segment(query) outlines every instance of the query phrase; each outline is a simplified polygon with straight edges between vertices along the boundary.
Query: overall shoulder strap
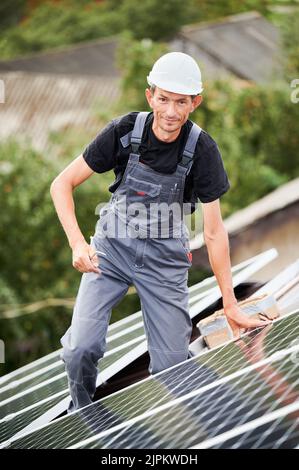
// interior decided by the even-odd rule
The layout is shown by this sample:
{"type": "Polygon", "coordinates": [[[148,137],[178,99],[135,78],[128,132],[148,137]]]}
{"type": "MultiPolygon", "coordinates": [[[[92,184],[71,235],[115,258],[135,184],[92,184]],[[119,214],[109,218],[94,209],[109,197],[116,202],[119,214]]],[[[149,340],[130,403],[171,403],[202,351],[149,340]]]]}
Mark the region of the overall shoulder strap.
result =
{"type": "Polygon", "coordinates": [[[134,153],[138,153],[139,145],[140,147],[143,132],[146,119],[149,113],[150,112],[140,112],[137,116],[131,137],[131,143],[132,149],[134,153]]]}
{"type": "Polygon", "coordinates": [[[193,159],[197,142],[199,137],[202,130],[196,123],[192,123],[192,127],[189,133],[189,135],[186,143],[181,162],[178,164],[180,165],[186,168],[187,168],[186,174],[188,174],[190,171],[193,163],[193,159]]]}
{"type": "Polygon", "coordinates": [[[133,152],[134,153],[138,153],[139,146],[140,146],[143,133],[144,127],[146,120],[147,117],[150,112],[139,112],[137,115],[134,126],[133,130],[128,133],[124,136],[120,138],[121,144],[122,142],[123,147],[127,147],[131,144],[133,152]]]}

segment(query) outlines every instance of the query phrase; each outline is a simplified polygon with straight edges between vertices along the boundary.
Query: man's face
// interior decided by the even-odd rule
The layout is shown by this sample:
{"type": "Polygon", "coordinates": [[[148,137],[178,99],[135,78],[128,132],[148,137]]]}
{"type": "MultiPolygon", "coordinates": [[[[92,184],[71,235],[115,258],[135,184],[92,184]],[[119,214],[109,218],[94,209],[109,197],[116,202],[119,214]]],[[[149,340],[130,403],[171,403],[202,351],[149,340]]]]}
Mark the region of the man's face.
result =
{"type": "Polygon", "coordinates": [[[192,101],[191,95],[184,95],[166,91],[156,87],[153,96],[150,89],[146,89],[146,97],[149,104],[153,111],[155,123],[158,128],[163,131],[171,134],[179,131],[182,126],[188,119],[190,113],[201,103],[202,99],[201,95],[196,96],[192,101]]]}

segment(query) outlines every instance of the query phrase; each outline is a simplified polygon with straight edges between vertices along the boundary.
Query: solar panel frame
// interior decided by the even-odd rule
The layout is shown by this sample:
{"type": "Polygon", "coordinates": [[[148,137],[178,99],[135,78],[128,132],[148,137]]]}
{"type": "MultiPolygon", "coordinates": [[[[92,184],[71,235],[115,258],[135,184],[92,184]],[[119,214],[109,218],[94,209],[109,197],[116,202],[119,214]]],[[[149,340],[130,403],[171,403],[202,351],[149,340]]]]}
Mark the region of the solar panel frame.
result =
{"type": "Polygon", "coordinates": [[[30,406],[25,409],[20,410],[19,412],[13,413],[0,420],[0,443],[10,438],[15,435],[25,427],[29,423],[37,420],[41,416],[45,414],[48,410],[52,408],[64,398],[68,396],[68,390],[56,394],[30,406]]]}
{"type": "MultiPolygon", "coordinates": [[[[111,329],[110,328],[110,333],[107,338],[107,344],[109,348],[109,343],[118,336],[116,335],[123,336],[129,332],[134,331],[138,328],[142,328],[144,336],[144,333],[142,319],[139,322],[139,312],[138,312],[132,316],[134,316],[134,321],[138,319],[138,322],[129,327],[124,330],[117,333],[115,332],[118,325],[111,329]]],[[[206,291],[203,291],[193,297],[195,301],[196,299],[195,308],[198,306],[198,301],[202,299],[206,295],[206,291]]],[[[1,392],[8,388],[19,385],[20,384],[16,381],[10,385],[4,386],[0,391],[0,395],[1,397],[1,392]]],[[[52,363],[50,366],[42,369],[38,375],[40,375],[45,372],[52,369],[54,367],[52,363]]],[[[216,283],[212,276],[211,278],[208,278],[210,282],[205,282],[205,284],[216,283]]],[[[250,264],[249,260],[246,262],[241,263],[241,267],[243,265],[248,267],[250,264]]],[[[127,325],[131,322],[121,320],[121,325],[127,325]]],[[[231,271],[236,271],[241,269],[239,264],[231,271]]],[[[30,377],[30,374],[24,378],[24,382],[28,381],[30,377]]],[[[196,292],[202,286],[200,282],[197,289],[192,290],[196,292]]],[[[257,258],[261,257],[261,254],[251,259],[255,260],[257,258]]],[[[197,313],[192,310],[191,317],[192,317],[197,313]]],[[[216,288],[221,295],[219,288],[216,285],[215,290],[216,288]]],[[[62,364],[61,361],[57,361],[57,365],[62,364]]],[[[212,294],[212,295],[214,299],[214,295],[212,294]]],[[[211,302],[214,300],[212,298],[211,302]]],[[[56,374],[59,376],[61,374],[56,374]]]]}
{"type": "MultiPolygon", "coordinates": [[[[182,385],[181,384],[182,380],[184,380],[183,374],[176,368],[179,366],[173,366],[173,367],[167,370],[167,374],[171,373],[171,369],[173,370],[173,374],[174,374],[177,385],[178,386],[182,385]]],[[[277,344],[277,342],[272,339],[273,346],[272,350],[269,353],[273,354],[273,351],[275,354],[275,348],[285,348],[285,343],[286,339],[284,334],[283,336],[283,333],[279,339],[279,344],[277,344]]],[[[216,354],[220,360],[223,360],[224,354],[224,350],[222,347],[220,350],[215,352],[213,351],[209,351],[209,354],[213,352],[213,354],[217,353],[216,354]]],[[[228,355],[227,362],[229,367],[227,367],[224,363],[223,368],[226,373],[230,374],[230,372],[234,370],[233,369],[229,370],[231,359],[229,353],[228,355]]],[[[112,400],[114,395],[114,397],[120,394],[122,394],[126,391],[123,391],[117,392],[113,394],[105,399],[104,400],[112,400]]],[[[134,399],[133,401],[132,399],[133,405],[134,407],[138,407],[138,400],[134,399]]],[[[139,384],[134,384],[134,385],[127,387],[126,392],[129,389],[131,389],[137,386],[139,384]]],[[[293,333],[293,326],[292,329],[290,324],[290,328],[292,332],[292,336],[294,334],[296,339],[298,332],[293,333]]],[[[144,385],[150,378],[146,379],[138,383],[144,385]]],[[[296,313],[298,316],[298,311],[296,312],[292,312],[286,317],[295,315],[296,313]]],[[[154,408],[156,408],[157,402],[155,396],[153,400],[154,404],[154,408]]],[[[69,434],[69,430],[67,429],[63,432],[67,435],[69,434]]],[[[154,395],[154,390],[151,386],[150,392],[154,395]]],[[[297,326],[297,330],[299,326],[298,322],[299,318],[296,318],[297,326]]],[[[162,375],[166,374],[166,372],[162,372],[156,375],[159,375],[157,376],[164,374],[162,375]]],[[[57,425],[58,419],[56,422],[50,423],[49,428],[53,423],[57,425]]],[[[296,345],[294,349],[294,350],[298,351],[298,345],[296,345]]],[[[204,382],[202,378],[199,380],[204,386],[204,382]]],[[[216,384],[212,381],[209,386],[212,386],[216,384]]],[[[92,411],[92,416],[94,416],[95,412],[94,408],[92,411]]],[[[142,393],[142,402],[144,402],[144,397],[142,393]]],[[[126,406],[129,406],[129,404],[126,399],[126,406]]],[[[292,339],[289,337],[288,342],[292,339]]],[[[103,401],[103,399],[99,401],[103,403],[103,401]]],[[[92,404],[94,405],[89,405],[92,407],[96,404],[92,404]]],[[[189,378],[187,371],[186,374],[189,378]]],[[[241,373],[238,370],[237,373],[241,373]]],[[[103,427],[101,422],[101,428],[103,427]]],[[[205,354],[206,357],[208,355],[206,354],[205,354]]],[[[77,427],[76,425],[76,429],[77,431],[77,427]]],[[[47,440],[48,442],[48,438],[47,436],[47,440]]],[[[228,346],[227,344],[226,347],[228,346]]],[[[242,369],[241,372],[242,374],[242,369]]],[[[244,374],[244,369],[243,372],[244,374]]],[[[90,407],[85,407],[88,408],[90,407]]]]}
{"type": "MultiPolygon", "coordinates": [[[[132,349],[130,345],[127,348],[128,350],[125,356],[118,354],[122,351],[118,350],[116,351],[117,359],[111,365],[111,355],[105,356],[102,360],[102,364],[108,358],[110,357],[109,364],[106,370],[103,366],[103,369],[98,376],[97,382],[97,386],[103,383],[107,380],[117,372],[130,363],[131,359],[136,358],[136,353],[140,351],[140,346],[142,351],[144,350],[144,339],[140,337],[139,344],[132,349]]],[[[14,401],[16,401],[24,396],[50,385],[57,380],[63,380],[62,383],[66,386],[60,391],[67,390],[68,386],[67,381],[67,375],[65,371],[56,376],[42,382],[34,386],[7,399],[2,401],[0,407],[0,417],[4,418],[6,414],[3,414],[2,408],[6,405],[13,404],[9,410],[9,414],[16,412],[21,410],[20,406],[14,405],[14,401]]]]}
{"type": "MultiPolygon", "coordinates": [[[[192,447],[195,449],[214,449],[223,448],[223,444],[225,444],[224,448],[244,448],[244,446],[235,441],[233,445],[229,445],[228,441],[254,430],[255,435],[257,433],[257,429],[272,422],[277,423],[277,419],[288,417],[290,414],[299,410],[299,401],[297,401],[280,409],[268,414],[265,416],[258,418],[235,429],[222,434],[216,438],[206,440],[196,446],[192,447]]],[[[275,445],[268,446],[269,444],[265,447],[257,444],[253,447],[246,445],[245,448],[282,448],[276,440],[275,445]]],[[[262,443],[262,436],[258,435],[257,441],[262,443]]],[[[288,429],[289,434],[294,424],[293,423],[292,427],[288,429]]],[[[296,437],[298,442],[299,435],[298,432],[296,437]]],[[[271,427],[268,431],[268,433],[272,431],[271,427]]],[[[288,439],[286,435],[284,439],[288,439]]]]}
{"type": "MultiPolygon", "coordinates": [[[[60,360],[56,362],[38,372],[28,375],[17,381],[9,382],[7,385],[0,388],[0,400],[4,400],[14,396],[19,392],[25,391],[33,386],[43,382],[64,372],[66,375],[63,362],[60,360]]],[[[101,368],[103,365],[103,360],[105,363],[105,358],[119,350],[125,349],[127,346],[131,346],[145,339],[145,334],[143,325],[141,322],[139,328],[135,328],[127,333],[120,336],[115,335],[111,335],[109,340],[107,342],[107,350],[102,361],[101,368]]]]}
{"type": "MultiPolygon", "coordinates": [[[[293,337],[296,338],[298,334],[299,324],[299,319],[298,312],[293,312],[285,318],[278,320],[281,322],[287,318],[293,316],[293,323],[296,322],[296,331],[294,331],[294,325],[285,323],[281,323],[280,326],[279,337],[275,336],[271,339],[272,345],[269,355],[271,356],[260,362],[243,369],[239,370],[236,364],[232,368],[231,363],[231,356],[227,353],[227,368],[225,362],[219,365],[218,368],[222,369],[226,375],[219,380],[225,382],[232,379],[232,375],[241,376],[248,372],[248,370],[254,370],[258,367],[265,364],[280,360],[284,355],[286,356],[290,354],[290,352],[299,350],[298,344],[288,348],[289,343],[293,337]],[[286,336],[283,331],[288,329],[290,331],[290,335],[286,336]],[[297,315],[295,319],[295,314],[297,315]]],[[[133,409],[139,406],[139,402],[134,395],[134,388],[139,387],[144,390],[144,386],[149,385],[145,383],[153,379],[153,376],[140,382],[101,400],[81,410],[82,413],[87,412],[90,407],[89,413],[90,412],[93,418],[96,414],[96,406],[101,406],[106,402],[117,399],[122,395],[124,396],[123,401],[128,402],[127,393],[129,389],[133,395],[131,400],[133,409]]],[[[174,376],[176,386],[177,388],[181,387],[182,380],[189,380],[190,375],[189,371],[185,370],[185,377],[184,379],[183,366],[183,362],[179,365],[175,366],[165,371],[155,375],[154,380],[163,378],[163,383],[165,383],[165,375],[174,376]]],[[[236,350],[236,346],[231,343],[217,351],[210,351],[198,356],[197,359],[201,356],[201,362],[207,363],[207,359],[212,356],[220,362],[224,360],[225,356],[225,348],[232,347],[236,350]]],[[[167,396],[173,392],[173,390],[163,397],[162,401],[159,402],[154,395],[154,390],[151,386],[149,389],[153,405],[152,410],[159,411],[159,408],[168,407],[170,403],[167,396]]],[[[205,390],[212,389],[217,385],[213,379],[212,381],[205,383],[203,377],[196,377],[197,382],[201,384],[201,394],[205,390]]],[[[64,430],[64,433],[68,438],[72,427],[71,420],[76,418],[74,416],[70,415],[66,424],[70,427],[64,430]]],[[[47,431],[51,432],[51,427],[59,425],[58,420],[45,427],[47,431]]],[[[198,395],[198,390],[193,390],[192,392],[182,395],[180,399],[193,394],[198,395]]],[[[139,392],[139,397],[142,401],[143,407],[146,400],[144,393],[139,392]]],[[[129,420],[124,423],[121,423],[119,426],[127,431],[129,420]]],[[[76,429],[76,435],[79,439],[79,420],[75,427],[76,429]]],[[[161,383],[157,383],[156,386],[160,393],[161,383]]],[[[142,418],[142,414],[137,415],[136,420],[138,421],[142,418]]],[[[57,431],[52,428],[52,433],[56,438],[57,431]]],[[[44,439],[45,439],[47,443],[51,440],[46,434],[44,439]]],[[[38,433],[39,439],[42,434],[43,430],[41,428],[38,433]]],[[[72,414],[75,415],[80,416],[80,411],[72,414]]],[[[103,429],[103,422],[100,423],[100,428],[103,429]]],[[[24,436],[19,439],[26,440],[26,436],[24,436]]],[[[111,428],[115,431],[117,427],[113,426],[111,428]]],[[[108,430],[106,435],[111,434],[108,428],[108,430]]],[[[241,361],[241,357],[237,360],[241,361]]],[[[256,385],[253,382],[253,387],[256,385]]],[[[27,443],[26,448],[28,447],[28,441],[27,443]]],[[[206,399],[210,401],[209,397],[206,399]]],[[[188,361],[184,364],[186,365],[188,361]]]]}
{"type": "MultiPolygon", "coordinates": [[[[30,369],[37,369],[37,372],[43,373],[44,369],[53,367],[53,357],[56,362],[60,362],[60,355],[62,348],[38,359],[1,377],[0,378],[0,394],[2,386],[6,387],[12,381],[16,381],[21,380],[22,376],[28,377],[32,372],[30,374],[30,369]],[[51,363],[41,368],[40,365],[49,362],[51,363]]],[[[131,327],[132,331],[142,325],[142,312],[141,310],[109,325],[107,335],[107,345],[111,339],[109,338],[119,334],[123,334],[124,329],[127,333],[131,327]],[[137,321],[138,327],[135,325],[137,321]]],[[[189,305],[201,299],[205,294],[207,287],[212,285],[213,288],[217,288],[217,282],[215,276],[211,276],[194,285],[189,288],[189,305]]],[[[267,262],[269,262],[279,253],[274,249],[270,249],[263,253],[254,256],[232,267],[232,275],[253,263],[263,256],[267,256],[267,262]]]]}
{"type": "MultiPolygon", "coordinates": [[[[239,265],[235,266],[232,270],[233,271],[240,269],[240,265],[245,266],[246,276],[252,272],[252,273],[262,265],[265,264],[275,257],[277,254],[276,250],[271,250],[266,251],[268,252],[256,256],[249,260],[247,260],[239,265]],[[251,264],[251,262],[254,266],[254,269],[251,264]]],[[[38,423],[31,423],[24,429],[20,432],[26,432],[31,429],[38,424],[39,425],[43,422],[42,418],[39,418],[38,423]]],[[[146,350],[146,340],[144,343],[139,345],[136,350],[139,350],[139,354],[143,354],[146,350]]],[[[202,309],[209,305],[210,302],[214,300],[216,288],[212,290],[212,299],[209,298],[208,302],[203,307],[201,306],[202,309]]],[[[212,277],[207,280],[203,281],[208,285],[213,282],[215,283],[215,279],[212,277]]],[[[66,399],[61,402],[60,407],[60,411],[62,411],[62,407],[66,407],[66,399]]],[[[52,410],[52,415],[51,420],[54,416],[55,412],[57,417],[57,406],[52,410]]],[[[139,312],[138,312],[134,316],[137,320],[139,312]]],[[[131,322],[125,322],[121,320],[122,324],[127,324],[131,322]]],[[[193,287],[193,294],[197,290],[193,287]]],[[[116,331],[116,325],[112,330],[116,331]]],[[[196,302],[195,307],[198,306],[198,302],[196,302]]],[[[194,313],[193,314],[197,313],[198,307],[194,313]]],[[[218,287],[218,296],[220,292],[218,287]]],[[[199,297],[202,298],[201,294],[199,297]]],[[[241,280],[237,282],[242,282],[241,280]]],[[[198,284],[201,285],[201,283],[198,284]]]]}
{"type": "MultiPolygon", "coordinates": [[[[298,344],[274,353],[269,357],[247,367],[237,371],[215,382],[211,383],[174,400],[152,409],[145,413],[129,420],[127,423],[118,425],[74,445],[68,448],[81,448],[90,447],[89,444],[98,442],[102,440],[103,445],[93,445],[92,448],[139,448],[182,448],[180,444],[175,441],[171,441],[171,446],[167,446],[167,439],[163,439],[168,428],[171,434],[177,435],[179,429],[175,427],[175,420],[182,427],[182,418],[179,414],[179,410],[174,408],[175,404],[180,404],[199,394],[203,394],[207,391],[215,390],[219,383],[227,382],[239,376],[243,377],[248,373],[265,366],[268,364],[279,363],[279,361],[289,360],[291,354],[299,351],[299,346],[298,344]],[[160,436],[163,436],[160,441],[150,440],[145,447],[140,445],[142,429],[146,428],[146,432],[150,432],[144,420],[156,416],[161,412],[161,421],[164,426],[164,432],[160,431],[160,436]],[[167,409],[171,411],[171,414],[174,419],[170,422],[167,415],[163,412],[167,409]],[[139,423],[143,423],[134,429],[130,435],[130,426],[139,423]],[[119,443],[120,433],[124,435],[124,441],[119,443]],[[136,441],[132,440],[134,432],[136,437],[136,441]],[[129,446],[123,443],[129,441],[129,446]],[[118,444],[114,446],[117,438],[118,444]],[[103,439],[109,437],[108,441],[103,439]]],[[[204,440],[196,446],[192,446],[192,448],[214,448],[216,443],[227,438],[237,434],[246,429],[254,429],[256,425],[269,421],[277,417],[286,415],[299,409],[298,390],[294,397],[298,398],[290,405],[285,406],[266,415],[255,419],[235,428],[235,423],[230,424],[232,429],[217,436],[204,440]]],[[[256,379],[254,376],[251,380],[251,386],[256,393],[257,386],[256,379]]],[[[196,434],[196,428],[189,426],[189,433],[191,433],[193,439],[196,434]]],[[[211,402],[214,398],[210,395],[206,398],[206,402],[211,402]]],[[[251,398],[250,411],[252,414],[252,395],[253,391],[249,395],[251,398]]],[[[214,404],[211,413],[217,413],[214,404]]],[[[244,389],[239,392],[243,400],[244,389]]],[[[245,422],[247,416],[242,414],[242,418],[245,422]]],[[[298,389],[299,379],[298,377],[296,383],[298,389]]],[[[189,420],[191,421],[192,412],[190,412],[189,420]]],[[[273,408],[275,408],[277,401],[273,403],[273,408]]],[[[223,413],[223,403],[220,408],[223,413]]],[[[189,402],[188,409],[192,408],[189,402]]],[[[232,413],[237,414],[237,409],[232,413]]],[[[299,332],[299,322],[297,329],[299,332]]],[[[237,399],[234,395],[233,400],[237,399]]],[[[221,393],[221,401],[223,397],[221,393]]],[[[209,422],[211,423],[211,416],[209,422]]]]}

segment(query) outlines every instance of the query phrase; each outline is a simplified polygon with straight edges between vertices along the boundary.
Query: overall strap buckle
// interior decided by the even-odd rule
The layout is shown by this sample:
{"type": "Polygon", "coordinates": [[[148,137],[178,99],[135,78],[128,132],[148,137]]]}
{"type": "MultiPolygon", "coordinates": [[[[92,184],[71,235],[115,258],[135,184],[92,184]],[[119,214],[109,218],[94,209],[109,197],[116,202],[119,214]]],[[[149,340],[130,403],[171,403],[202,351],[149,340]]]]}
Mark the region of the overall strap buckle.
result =
{"type": "Polygon", "coordinates": [[[141,143],[144,128],[147,117],[150,113],[151,112],[139,112],[137,115],[134,126],[133,130],[129,132],[125,135],[120,138],[121,143],[124,148],[128,147],[131,143],[132,150],[134,154],[138,154],[139,147],[141,143]]]}

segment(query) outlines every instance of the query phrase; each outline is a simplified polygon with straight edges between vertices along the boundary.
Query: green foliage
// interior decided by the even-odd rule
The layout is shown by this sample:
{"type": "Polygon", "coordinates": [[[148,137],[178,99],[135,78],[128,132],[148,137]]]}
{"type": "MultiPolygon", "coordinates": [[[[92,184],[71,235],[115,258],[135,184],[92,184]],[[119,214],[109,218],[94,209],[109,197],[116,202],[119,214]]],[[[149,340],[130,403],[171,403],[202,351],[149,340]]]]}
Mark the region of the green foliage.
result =
{"type": "Polygon", "coordinates": [[[92,2],[78,2],[74,0],[65,0],[58,3],[48,1],[44,2],[35,9],[30,16],[23,21],[21,26],[12,28],[1,37],[0,44],[0,54],[2,58],[7,57],[35,52],[56,47],[80,42],[108,36],[113,34],[122,28],[122,16],[112,11],[106,11],[105,4],[92,2]]]}
{"type": "MultiPolygon", "coordinates": [[[[246,0],[242,2],[235,0],[187,0],[183,2],[179,0],[168,0],[164,2],[157,0],[105,0],[98,2],[91,0],[67,0],[39,2],[36,7],[29,10],[28,3],[24,0],[2,0],[0,8],[2,31],[0,35],[0,58],[7,58],[90,40],[114,35],[126,30],[130,31],[135,39],[151,38],[156,41],[165,41],[174,36],[184,24],[215,20],[221,17],[251,10],[255,10],[269,16],[269,7],[273,3],[269,0],[246,0]]],[[[294,5],[296,0],[287,2],[294,5]]]]}
{"type": "MultiPolygon", "coordinates": [[[[56,214],[49,191],[51,182],[60,171],[51,162],[29,148],[22,148],[13,142],[8,142],[0,147],[0,177],[2,216],[0,222],[0,245],[6,249],[1,251],[0,256],[1,269],[5,274],[8,285],[16,291],[23,302],[28,302],[49,296],[70,296],[75,293],[74,285],[79,273],[71,267],[71,252],[56,214]]],[[[93,177],[82,186],[74,192],[78,219],[85,231],[85,235],[88,240],[94,229],[97,218],[94,212],[98,203],[107,199],[107,188],[105,184],[98,188],[93,177]]],[[[101,178],[104,183],[108,178],[101,178]]]]}
{"type": "Polygon", "coordinates": [[[219,146],[231,184],[231,189],[223,197],[225,215],[247,205],[271,191],[283,183],[297,176],[299,171],[299,163],[297,155],[299,128],[299,108],[290,101],[290,89],[283,83],[272,86],[252,86],[241,89],[226,81],[219,81],[212,83],[205,83],[204,101],[191,117],[211,134],[219,146]]]}
{"type": "Polygon", "coordinates": [[[119,104],[119,111],[136,110],[147,109],[148,105],[145,96],[145,90],[148,86],[146,78],[150,71],[153,64],[160,56],[168,51],[167,46],[162,43],[156,43],[148,39],[140,41],[134,40],[131,34],[127,32],[122,34],[122,40],[117,52],[117,64],[122,74],[121,90],[122,94],[119,104]]]}
{"type": "Polygon", "coordinates": [[[12,27],[18,23],[22,17],[25,12],[26,6],[26,0],[1,0],[0,5],[0,28],[3,30],[9,27],[12,27]]]}
{"type": "Polygon", "coordinates": [[[299,76],[299,11],[295,14],[289,15],[285,15],[280,23],[280,26],[282,34],[282,41],[285,51],[285,78],[289,81],[299,76]]]}
{"type": "Polygon", "coordinates": [[[149,38],[155,41],[171,39],[185,23],[187,19],[186,13],[191,0],[183,2],[180,0],[169,0],[162,2],[159,0],[127,0],[122,3],[120,11],[124,18],[124,24],[126,29],[132,32],[134,37],[137,39],[149,38]]]}
{"type": "Polygon", "coordinates": [[[239,97],[238,101],[234,110],[235,116],[238,116],[239,137],[240,141],[246,142],[246,146],[245,150],[247,155],[258,158],[260,155],[261,163],[270,167],[283,177],[294,178],[298,175],[299,169],[298,151],[299,141],[299,108],[291,101],[290,97],[291,91],[289,86],[283,82],[270,87],[268,86],[251,87],[243,90],[239,97]]]}
{"type": "Polygon", "coordinates": [[[59,340],[69,325],[70,321],[70,313],[63,308],[56,307],[39,310],[38,312],[23,316],[9,319],[4,319],[0,318],[0,323],[1,337],[4,341],[5,345],[5,363],[0,365],[0,376],[49,353],[61,347],[59,340]]]}
{"type": "MultiPolygon", "coordinates": [[[[50,154],[45,156],[13,141],[0,144],[0,194],[1,202],[0,237],[0,320],[1,336],[5,341],[7,362],[1,369],[6,372],[60,347],[59,339],[69,325],[72,311],[64,307],[48,307],[35,313],[8,319],[3,318],[5,311],[15,305],[50,298],[70,298],[76,296],[81,276],[72,266],[70,249],[54,208],[49,191],[51,181],[69,163],[71,154],[75,158],[93,137],[78,129],[71,129],[51,135],[52,148],[50,154]]],[[[181,10],[179,2],[171,2],[174,10],[167,10],[169,2],[121,0],[108,0],[100,4],[88,1],[69,0],[54,3],[44,2],[33,10],[31,15],[23,20],[22,29],[14,27],[8,29],[0,46],[0,53],[8,55],[19,54],[108,35],[130,27],[132,32],[123,34],[118,55],[118,65],[122,73],[122,96],[115,113],[120,114],[135,110],[149,109],[144,94],[147,84],[146,77],[156,59],[168,50],[165,43],[155,43],[150,38],[164,38],[185,21],[207,20],[249,9],[267,9],[269,2],[192,0],[184,3],[186,10],[181,18],[176,17],[181,10]],[[158,33],[156,29],[162,20],[168,26],[158,33]],[[137,37],[146,38],[138,42],[137,37]]],[[[189,117],[210,133],[219,146],[232,187],[222,198],[222,212],[224,217],[258,199],[299,173],[298,148],[299,107],[290,101],[291,90],[288,83],[272,83],[267,86],[249,86],[241,88],[239,83],[220,81],[210,83],[206,81],[203,104],[189,117]]],[[[97,218],[93,211],[98,203],[108,200],[110,194],[107,189],[114,176],[110,173],[95,175],[74,191],[77,218],[87,240],[93,232],[97,218]]],[[[298,19],[294,16],[285,27],[285,42],[289,76],[295,78],[298,71],[298,19]]],[[[140,306],[138,295],[130,294],[114,309],[112,321],[138,310],[140,306]]],[[[194,268],[190,271],[189,286],[212,273],[204,273],[194,268]]],[[[7,25],[13,25],[20,14],[21,2],[14,2],[16,16],[7,14],[7,25]]],[[[101,114],[101,118],[108,121],[116,116],[101,114]]]]}
{"type": "Polygon", "coordinates": [[[273,0],[244,0],[241,2],[237,0],[191,0],[191,5],[187,4],[188,14],[188,22],[209,21],[218,20],[222,17],[255,10],[265,15],[268,13],[268,7],[273,4],[273,0]]]}
{"type": "MultiPolygon", "coordinates": [[[[51,183],[55,177],[69,162],[61,151],[59,165],[28,147],[20,145],[13,141],[8,141],[0,145],[0,192],[1,208],[0,231],[0,317],[1,337],[6,343],[6,363],[2,367],[4,372],[23,364],[60,346],[59,339],[69,325],[72,311],[64,307],[47,307],[33,313],[9,319],[5,318],[5,313],[19,304],[30,303],[50,298],[75,298],[79,285],[81,274],[73,268],[70,248],[56,213],[49,191],[51,183]]],[[[87,241],[94,232],[96,222],[98,217],[95,213],[96,206],[101,202],[107,201],[109,197],[108,186],[112,179],[112,173],[101,175],[95,175],[74,191],[74,196],[77,219],[87,241]]],[[[133,294],[115,309],[112,321],[139,308],[138,297],[133,294]]],[[[59,143],[61,136],[55,135],[55,145],[59,143]]],[[[71,144],[67,147],[71,153],[71,144]]]]}

